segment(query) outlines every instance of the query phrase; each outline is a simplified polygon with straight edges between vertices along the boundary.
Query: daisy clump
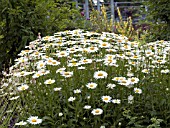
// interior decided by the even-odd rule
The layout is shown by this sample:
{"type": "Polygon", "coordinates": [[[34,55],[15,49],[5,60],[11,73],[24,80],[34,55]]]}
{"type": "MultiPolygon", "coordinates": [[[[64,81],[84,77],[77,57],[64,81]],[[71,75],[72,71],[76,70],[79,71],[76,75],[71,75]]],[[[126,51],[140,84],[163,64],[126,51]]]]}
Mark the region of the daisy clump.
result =
{"type": "Polygon", "coordinates": [[[23,50],[19,53],[18,57],[15,61],[14,65],[10,67],[8,72],[3,72],[4,77],[0,83],[0,97],[3,97],[0,110],[5,110],[5,113],[0,113],[0,117],[4,120],[7,113],[13,113],[15,119],[20,120],[14,124],[17,125],[26,125],[22,127],[48,127],[46,128],[59,127],[78,128],[85,127],[89,128],[92,127],[97,128],[101,127],[112,128],[141,127],[145,128],[157,123],[154,122],[150,119],[155,117],[163,120],[158,127],[170,127],[170,122],[168,117],[170,103],[169,93],[170,83],[169,79],[170,67],[170,41],[157,41],[148,43],[144,45],[140,45],[138,41],[129,41],[127,37],[113,33],[106,32],[98,33],[77,29],[77,30],[57,32],[50,36],[42,37],[41,40],[34,40],[23,50]],[[5,104],[7,104],[9,99],[9,103],[15,103],[16,109],[12,109],[6,110],[5,104]],[[36,116],[29,116],[31,115],[38,115],[36,116]]]}

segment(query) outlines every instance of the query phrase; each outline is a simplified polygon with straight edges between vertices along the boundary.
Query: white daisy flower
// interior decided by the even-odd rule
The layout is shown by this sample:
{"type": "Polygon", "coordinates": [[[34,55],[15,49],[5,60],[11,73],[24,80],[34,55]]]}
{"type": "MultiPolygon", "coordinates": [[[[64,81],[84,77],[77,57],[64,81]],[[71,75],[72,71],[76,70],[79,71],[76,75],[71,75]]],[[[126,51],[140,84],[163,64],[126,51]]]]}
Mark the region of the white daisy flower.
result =
{"type": "Polygon", "coordinates": [[[128,78],[128,79],[130,82],[130,84],[134,84],[139,82],[139,79],[135,77],[131,77],[133,78],[128,78]]]}
{"type": "Polygon", "coordinates": [[[76,94],[81,93],[81,90],[79,89],[75,89],[77,90],[74,90],[75,95],[76,94]]]}
{"type": "Polygon", "coordinates": [[[36,73],[31,77],[35,79],[36,78],[38,78],[42,75],[38,72],[36,73]]]}
{"type": "Polygon", "coordinates": [[[90,109],[92,107],[90,105],[86,105],[82,108],[86,109],[90,109]]]}
{"type": "Polygon", "coordinates": [[[149,70],[147,69],[143,69],[142,72],[148,74],[149,72],[149,70]]]}
{"type": "Polygon", "coordinates": [[[64,76],[66,78],[72,77],[73,76],[73,72],[68,72],[62,71],[64,72],[60,72],[62,76],[64,76]]]}
{"type": "Polygon", "coordinates": [[[114,99],[113,98],[112,103],[116,104],[120,104],[121,102],[121,100],[119,99],[114,99]]]}
{"type": "Polygon", "coordinates": [[[79,63],[82,64],[88,64],[92,63],[92,59],[82,59],[82,61],[81,59],[79,63]]]}
{"type": "Polygon", "coordinates": [[[97,86],[97,84],[92,82],[90,83],[89,83],[85,86],[89,89],[95,89],[97,86]]]}
{"type": "Polygon", "coordinates": [[[111,83],[107,85],[107,88],[112,89],[117,86],[115,84],[111,84],[111,83]]]}
{"type": "Polygon", "coordinates": [[[131,104],[133,103],[134,96],[130,95],[128,97],[128,103],[131,104]]]}
{"type": "Polygon", "coordinates": [[[132,83],[128,80],[123,80],[119,81],[119,84],[122,85],[127,86],[131,84],[132,83]]]}
{"type": "Polygon", "coordinates": [[[30,87],[26,84],[23,84],[17,88],[19,92],[20,91],[23,91],[28,89],[30,87]]]}
{"type": "Polygon", "coordinates": [[[86,67],[81,66],[79,67],[77,68],[81,70],[86,69],[86,67]]]}
{"type": "Polygon", "coordinates": [[[19,122],[14,124],[17,125],[26,125],[27,123],[28,122],[21,121],[19,122]]]}
{"type": "Polygon", "coordinates": [[[46,85],[52,84],[56,81],[55,80],[49,79],[45,81],[44,84],[48,84],[46,85]]]}
{"type": "Polygon", "coordinates": [[[170,72],[170,70],[168,69],[164,69],[166,70],[160,70],[162,71],[160,72],[165,74],[170,72]]]}
{"type": "Polygon", "coordinates": [[[21,96],[14,96],[16,97],[12,97],[8,100],[15,100],[19,98],[21,96]]]}
{"type": "Polygon", "coordinates": [[[73,102],[76,98],[75,97],[71,97],[68,99],[69,102],[73,102]]]}
{"type": "Polygon", "coordinates": [[[90,47],[89,47],[86,49],[88,53],[93,53],[98,51],[98,47],[92,47],[94,46],[90,47]]]}
{"type": "Polygon", "coordinates": [[[60,112],[58,115],[61,117],[62,115],[63,117],[63,113],[60,112]]]}
{"type": "Polygon", "coordinates": [[[104,71],[96,71],[94,74],[94,78],[97,79],[101,79],[106,78],[108,74],[104,71]]]}
{"type": "Polygon", "coordinates": [[[139,88],[134,88],[134,92],[140,94],[142,93],[142,90],[139,88]]]}
{"type": "Polygon", "coordinates": [[[66,68],[58,68],[60,69],[56,70],[56,73],[60,73],[64,71],[65,71],[66,68]]]}
{"type": "Polygon", "coordinates": [[[101,42],[99,46],[101,48],[109,48],[110,47],[110,43],[106,42],[101,42]]]}
{"type": "Polygon", "coordinates": [[[45,68],[46,64],[44,61],[39,61],[37,64],[37,68],[38,70],[41,69],[45,68]]]}
{"type": "Polygon", "coordinates": [[[61,58],[62,57],[66,57],[70,54],[66,51],[62,51],[58,53],[57,52],[57,57],[61,58]]]}
{"type": "Polygon", "coordinates": [[[35,124],[34,125],[42,123],[42,119],[39,119],[38,116],[33,116],[29,117],[27,121],[31,124],[35,124]]]}
{"type": "Polygon", "coordinates": [[[94,115],[101,115],[103,112],[103,110],[99,108],[95,108],[97,109],[93,109],[91,113],[94,115]]]}
{"type": "Polygon", "coordinates": [[[53,91],[59,91],[63,88],[59,87],[60,88],[57,87],[53,89],[55,90],[53,91]]]}
{"type": "Polygon", "coordinates": [[[107,103],[111,102],[111,97],[109,96],[102,96],[101,98],[103,102],[107,103]]]}

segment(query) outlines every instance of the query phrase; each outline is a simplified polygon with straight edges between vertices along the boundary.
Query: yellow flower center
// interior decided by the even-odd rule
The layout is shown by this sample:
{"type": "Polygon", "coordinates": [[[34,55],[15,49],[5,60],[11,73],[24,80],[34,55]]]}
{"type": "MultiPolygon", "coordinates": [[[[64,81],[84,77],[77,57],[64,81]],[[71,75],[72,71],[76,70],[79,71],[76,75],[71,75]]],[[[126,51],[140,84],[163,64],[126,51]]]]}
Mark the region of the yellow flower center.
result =
{"type": "Polygon", "coordinates": [[[29,50],[25,50],[25,52],[29,52],[29,50]]]}
{"type": "Polygon", "coordinates": [[[116,79],[118,82],[119,78],[118,77],[114,79],[116,79]]]}
{"type": "Polygon", "coordinates": [[[157,60],[158,62],[162,62],[162,60],[157,60]]]}
{"type": "Polygon", "coordinates": [[[103,76],[103,73],[99,73],[98,76],[103,76]]]}
{"type": "Polygon", "coordinates": [[[22,85],[21,90],[25,90],[25,87],[23,86],[22,85]]]}
{"type": "Polygon", "coordinates": [[[134,56],[134,58],[138,58],[138,56],[134,56]]]}
{"type": "Polygon", "coordinates": [[[90,47],[90,50],[94,50],[94,47],[90,47]]]}
{"type": "Polygon", "coordinates": [[[129,46],[125,45],[124,48],[127,49],[128,47],[129,46]]]}
{"type": "Polygon", "coordinates": [[[101,111],[97,110],[96,109],[95,113],[99,113],[101,111]]]}
{"type": "Polygon", "coordinates": [[[75,51],[75,49],[70,49],[70,51],[75,51]]]}
{"type": "Polygon", "coordinates": [[[92,87],[95,85],[91,84],[88,86],[92,87]]]}
{"type": "Polygon", "coordinates": [[[53,62],[51,61],[53,60],[48,60],[49,63],[53,62]]]}
{"type": "Polygon", "coordinates": [[[124,79],[122,82],[123,83],[127,83],[124,79]]]}
{"type": "Polygon", "coordinates": [[[135,62],[132,62],[132,64],[135,64],[135,62]]]}
{"type": "Polygon", "coordinates": [[[65,55],[65,53],[63,52],[61,53],[59,54],[61,55],[65,55]]]}
{"type": "Polygon", "coordinates": [[[35,119],[30,120],[33,122],[37,122],[37,120],[35,119]]]}
{"type": "Polygon", "coordinates": [[[58,42],[57,44],[62,44],[62,42],[58,42]]]}
{"type": "Polygon", "coordinates": [[[89,62],[87,60],[83,60],[84,63],[89,62]]]}
{"type": "Polygon", "coordinates": [[[19,73],[22,75],[24,75],[24,72],[19,73]]]}
{"type": "Polygon", "coordinates": [[[36,76],[40,76],[40,74],[36,74],[36,76]]]}
{"type": "Polygon", "coordinates": [[[40,64],[40,67],[43,67],[44,64],[40,64]]]}
{"type": "Polygon", "coordinates": [[[136,79],[131,79],[131,82],[134,82],[135,80],[136,79]]]}
{"type": "Polygon", "coordinates": [[[38,55],[39,53],[40,52],[35,52],[35,55],[38,55]]]}
{"type": "Polygon", "coordinates": [[[107,101],[108,99],[108,97],[105,97],[104,100],[107,101]]]}
{"type": "Polygon", "coordinates": [[[65,72],[64,75],[69,75],[69,72],[65,72]]]}
{"type": "Polygon", "coordinates": [[[52,64],[56,64],[56,62],[52,62],[52,64]]]}
{"type": "Polygon", "coordinates": [[[53,82],[50,80],[49,79],[48,84],[51,84],[53,82]]]}
{"type": "Polygon", "coordinates": [[[108,60],[110,63],[114,60],[111,59],[108,59],[108,60]]]}
{"type": "Polygon", "coordinates": [[[134,91],[137,93],[139,93],[139,90],[134,91]]]}

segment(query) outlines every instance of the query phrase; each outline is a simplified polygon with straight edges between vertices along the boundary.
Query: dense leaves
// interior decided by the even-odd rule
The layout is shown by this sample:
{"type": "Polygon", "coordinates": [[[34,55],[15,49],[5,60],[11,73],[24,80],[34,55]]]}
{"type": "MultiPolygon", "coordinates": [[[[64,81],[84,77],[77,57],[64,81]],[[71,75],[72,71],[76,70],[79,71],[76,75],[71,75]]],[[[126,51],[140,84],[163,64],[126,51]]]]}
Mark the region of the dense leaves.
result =
{"type": "Polygon", "coordinates": [[[48,35],[60,30],[73,29],[82,27],[82,23],[83,21],[79,12],[75,7],[74,2],[70,2],[69,0],[37,0],[31,1],[33,0],[1,0],[0,3],[0,10],[1,14],[0,19],[0,69],[2,70],[3,65],[5,65],[5,67],[9,67],[9,62],[13,63],[13,61],[16,56],[24,47],[27,43],[28,42],[34,39],[36,39],[38,32],[41,32],[41,35],[48,35]]]}
{"type": "Polygon", "coordinates": [[[149,26],[149,31],[148,35],[147,42],[151,41],[160,40],[170,40],[170,35],[169,31],[170,29],[170,7],[169,0],[148,0],[144,2],[143,3],[145,7],[145,11],[144,9],[142,12],[143,15],[145,12],[146,18],[142,23],[143,25],[143,22],[149,26]]]}

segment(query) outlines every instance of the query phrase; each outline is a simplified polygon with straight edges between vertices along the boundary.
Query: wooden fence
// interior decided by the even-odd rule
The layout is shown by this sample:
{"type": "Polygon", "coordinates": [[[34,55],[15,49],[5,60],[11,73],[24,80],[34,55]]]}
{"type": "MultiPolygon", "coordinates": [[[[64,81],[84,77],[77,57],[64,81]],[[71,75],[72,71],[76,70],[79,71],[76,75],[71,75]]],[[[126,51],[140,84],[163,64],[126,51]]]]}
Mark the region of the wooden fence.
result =
{"type": "MultiPolygon", "coordinates": [[[[113,18],[113,20],[119,20],[118,18],[117,11],[117,7],[119,7],[120,8],[123,19],[125,19],[125,21],[127,17],[132,15],[132,11],[136,10],[137,11],[141,9],[142,8],[148,9],[147,8],[147,7],[142,6],[142,3],[140,2],[115,2],[114,0],[110,0],[110,2],[108,3],[100,2],[100,0],[97,0],[97,4],[94,4],[93,2],[93,7],[99,11],[99,12],[101,11],[100,7],[103,5],[104,5],[108,8],[107,10],[108,18],[114,17],[113,18]]],[[[85,0],[84,3],[79,3],[78,0],[74,0],[76,3],[76,8],[81,7],[84,12],[84,14],[87,20],[88,19],[90,18],[90,13],[91,9],[89,5],[89,0],[85,0]]],[[[137,22],[139,19],[139,17],[135,19],[132,19],[135,21],[133,22],[137,22]]],[[[144,15],[143,18],[145,17],[144,15]]]]}

